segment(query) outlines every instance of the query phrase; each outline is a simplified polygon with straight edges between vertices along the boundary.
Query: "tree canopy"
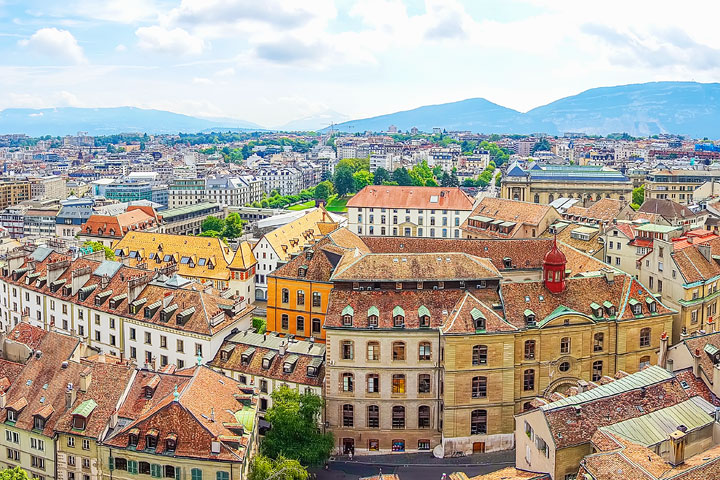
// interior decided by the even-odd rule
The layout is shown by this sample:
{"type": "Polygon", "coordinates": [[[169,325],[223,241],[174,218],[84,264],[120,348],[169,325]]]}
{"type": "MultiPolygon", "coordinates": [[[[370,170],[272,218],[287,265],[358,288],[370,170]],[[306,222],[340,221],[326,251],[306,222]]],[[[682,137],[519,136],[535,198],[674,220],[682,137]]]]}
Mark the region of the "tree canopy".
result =
{"type": "Polygon", "coordinates": [[[224,225],[224,221],[217,217],[213,216],[209,216],[201,223],[201,231],[204,232],[209,231],[222,232],[224,225]]]}
{"type": "Polygon", "coordinates": [[[115,260],[115,256],[114,252],[110,247],[104,246],[101,242],[97,241],[86,241],[81,245],[84,247],[88,247],[92,249],[92,252],[104,251],[106,260],[115,260]]]}
{"type": "Polygon", "coordinates": [[[318,423],[323,404],[323,399],[317,395],[310,393],[300,393],[284,385],[272,392],[272,406],[266,412],[265,419],[271,424],[271,428],[267,433],[261,445],[261,453],[277,460],[281,455],[287,458],[295,459],[304,465],[320,465],[328,458],[335,442],[331,433],[321,433],[318,423]]]}
{"type": "Polygon", "coordinates": [[[286,458],[280,454],[275,460],[264,455],[258,454],[252,460],[249,471],[248,480],[267,480],[271,478],[274,480],[306,480],[308,476],[308,471],[296,460],[286,458]]]}
{"type": "Polygon", "coordinates": [[[25,470],[19,467],[17,467],[10,469],[5,469],[0,472],[0,480],[30,480],[32,479],[25,470]]]}

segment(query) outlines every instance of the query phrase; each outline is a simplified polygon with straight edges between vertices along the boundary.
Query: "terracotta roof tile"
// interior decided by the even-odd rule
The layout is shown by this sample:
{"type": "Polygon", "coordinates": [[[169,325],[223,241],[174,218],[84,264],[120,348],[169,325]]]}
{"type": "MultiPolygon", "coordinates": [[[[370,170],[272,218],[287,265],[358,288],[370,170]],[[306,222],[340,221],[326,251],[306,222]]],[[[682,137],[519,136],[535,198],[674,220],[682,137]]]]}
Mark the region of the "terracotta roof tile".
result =
{"type": "Polygon", "coordinates": [[[473,206],[473,199],[458,187],[432,187],[368,185],[353,196],[347,203],[347,207],[355,207],[362,208],[369,207],[415,209],[436,209],[469,211],[473,206]]]}

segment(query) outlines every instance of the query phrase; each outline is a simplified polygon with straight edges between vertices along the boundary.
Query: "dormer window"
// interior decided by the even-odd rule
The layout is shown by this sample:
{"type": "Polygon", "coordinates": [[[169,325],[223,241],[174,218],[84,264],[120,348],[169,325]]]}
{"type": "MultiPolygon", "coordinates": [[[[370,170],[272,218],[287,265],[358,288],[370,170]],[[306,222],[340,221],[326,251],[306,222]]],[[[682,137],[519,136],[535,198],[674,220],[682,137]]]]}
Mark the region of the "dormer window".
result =
{"type": "Polygon", "coordinates": [[[484,331],[486,328],[486,319],[480,310],[476,308],[473,308],[470,313],[475,331],[484,331]]]}
{"type": "Polygon", "coordinates": [[[654,298],[650,297],[647,297],[646,300],[650,313],[657,313],[657,303],[654,298]]]}
{"type": "Polygon", "coordinates": [[[426,328],[430,326],[430,312],[428,308],[423,305],[418,309],[419,325],[421,327],[426,328]]]}
{"type": "Polygon", "coordinates": [[[283,365],[283,372],[287,374],[289,374],[293,372],[296,364],[298,360],[299,356],[294,354],[289,356],[288,356],[283,365]]]}
{"type": "Polygon", "coordinates": [[[165,450],[170,453],[174,452],[176,449],[177,442],[177,438],[176,434],[172,433],[166,437],[165,442],[165,450]]]}
{"type": "Polygon", "coordinates": [[[640,302],[633,298],[634,299],[630,299],[628,303],[629,303],[631,310],[634,315],[641,315],[642,313],[642,305],[640,302]]]}
{"type": "Polygon", "coordinates": [[[393,326],[403,328],[405,325],[405,313],[401,306],[396,306],[393,310],[393,326]]]}
{"type": "Polygon", "coordinates": [[[8,408],[7,411],[7,422],[16,422],[18,417],[18,412],[12,409],[8,408]]]}
{"type": "Polygon", "coordinates": [[[155,429],[150,429],[145,437],[146,446],[145,444],[145,449],[153,449],[157,447],[157,439],[158,431],[155,429]]]}
{"type": "Polygon", "coordinates": [[[341,316],[342,314],[342,325],[345,326],[352,326],[354,313],[354,309],[349,305],[347,305],[343,310],[341,316]]]}
{"type": "Polygon", "coordinates": [[[74,415],[76,416],[73,416],[72,428],[78,430],[84,430],[86,427],[86,419],[83,417],[79,415],[74,415]]]}
{"type": "Polygon", "coordinates": [[[536,323],[536,317],[535,313],[531,310],[527,308],[524,312],[524,316],[525,322],[527,326],[534,326],[536,323]]]}
{"type": "Polygon", "coordinates": [[[131,447],[137,447],[138,443],[138,437],[137,433],[130,433],[128,437],[128,446],[131,447]]]}
{"type": "Polygon", "coordinates": [[[273,351],[268,353],[263,357],[262,362],[262,368],[267,370],[268,369],[269,369],[273,361],[273,360],[277,354],[273,351]]]}
{"type": "Polygon", "coordinates": [[[511,268],[512,266],[512,262],[511,258],[507,257],[505,257],[504,259],[503,257],[503,262],[504,268],[511,268]]]}
{"type": "Polygon", "coordinates": [[[594,316],[598,318],[603,318],[603,308],[599,305],[598,304],[593,302],[590,306],[594,316]]]}
{"type": "Polygon", "coordinates": [[[35,415],[34,418],[34,423],[33,428],[37,430],[44,430],[46,421],[47,420],[39,415],[35,415]]]}
{"type": "Polygon", "coordinates": [[[603,306],[608,316],[611,317],[615,316],[616,312],[616,308],[611,302],[607,301],[605,301],[604,303],[603,301],[603,306]]]}
{"type": "Polygon", "coordinates": [[[378,308],[374,306],[373,306],[368,309],[367,319],[368,325],[368,327],[374,328],[378,326],[379,312],[378,308]]]}
{"type": "Polygon", "coordinates": [[[317,372],[317,368],[313,366],[308,366],[307,369],[307,376],[312,377],[317,377],[318,373],[317,372]]]}

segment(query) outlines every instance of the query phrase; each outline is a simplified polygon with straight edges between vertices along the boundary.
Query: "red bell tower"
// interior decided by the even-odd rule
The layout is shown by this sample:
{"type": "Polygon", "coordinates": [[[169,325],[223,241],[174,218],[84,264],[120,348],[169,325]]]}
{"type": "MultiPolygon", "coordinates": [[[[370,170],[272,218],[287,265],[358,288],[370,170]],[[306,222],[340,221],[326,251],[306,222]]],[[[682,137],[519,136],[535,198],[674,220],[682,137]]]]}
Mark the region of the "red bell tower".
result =
{"type": "Polygon", "coordinates": [[[551,249],[545,254],[543,262],[543,278],[545,286],[551,293],[561,293],[565,288],[565,281],[566,259],[565,255],[558,249],[556,236],[551,249]]]}

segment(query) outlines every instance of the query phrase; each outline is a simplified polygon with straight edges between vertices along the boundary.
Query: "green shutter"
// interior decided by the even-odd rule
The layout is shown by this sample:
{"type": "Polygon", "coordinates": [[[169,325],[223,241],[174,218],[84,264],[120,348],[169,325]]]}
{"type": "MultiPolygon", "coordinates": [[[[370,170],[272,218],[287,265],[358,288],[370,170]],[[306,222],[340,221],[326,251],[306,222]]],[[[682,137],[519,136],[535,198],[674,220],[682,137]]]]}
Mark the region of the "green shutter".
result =
{"type": "Polygon", "coordinates": [[[228,472],[222,471],[218,471],[216,474],[216,480],[229,480],[229,476],[228,472]]]}
{"type": "Polygon", "coordinates": [[[181,480],[181,471],[180,467],[175,467],[175,480],[181,480]]]}
{"type": "Polygon", "coordinates": [[[157,464],[151,464],[151,476],[156,478],[160,478],[162,476],[161,473],[161,466],[157,464]]]}
{"type": "Polygon", "coordinates": [[[115,469],[114,460],[114,459],[111,455],[109,458],[109,467],[110,471],[113,471],[115,469]]]}
{"type": "Polygon", "coordinates": [[[202,480],[202,470],[197,468],[193,468],[191,471],[191,480],[202,480]]]}
{"type": "Polygon", "coordinates": [[[134,460],[128,460],[128,472],[132,474],[138,474],[138,462],[134,460]]]}

